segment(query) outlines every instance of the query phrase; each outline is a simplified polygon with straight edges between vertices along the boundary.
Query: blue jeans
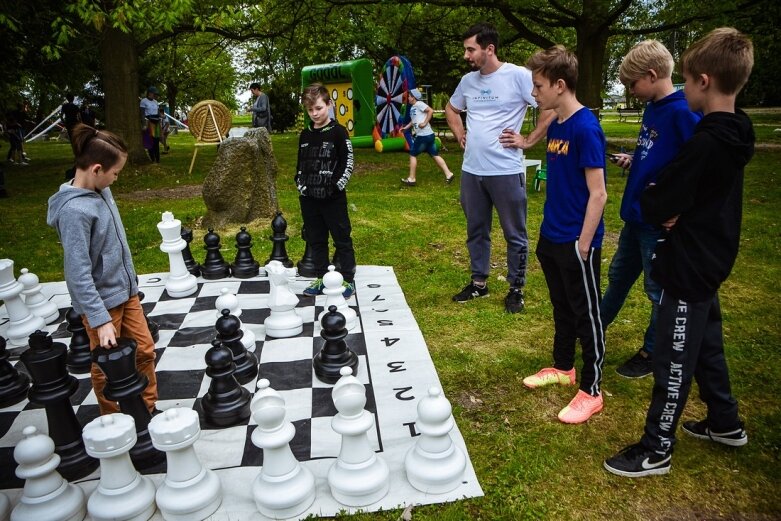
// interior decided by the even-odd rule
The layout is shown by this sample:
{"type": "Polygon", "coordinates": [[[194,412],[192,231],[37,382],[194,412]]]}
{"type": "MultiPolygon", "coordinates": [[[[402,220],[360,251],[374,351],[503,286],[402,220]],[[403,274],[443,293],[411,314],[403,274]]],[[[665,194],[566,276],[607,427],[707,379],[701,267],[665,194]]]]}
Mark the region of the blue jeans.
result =
{"type": "Polygon", "coordinates": [[[643,349],[650,354],[654,349],[656,324],[658,309],[662,288],[650,278],[651,266],[651,261],[661,230],[650,230],[637,224],[625,223],[620,235],[617,248],[608,270],[608,285],[600,305],[600,310],[605,330],[615,318],[623,305],[628,294],[639,275],[643,273],[644,290],[652,304],[649,322],[644,335],[643,349]]]}

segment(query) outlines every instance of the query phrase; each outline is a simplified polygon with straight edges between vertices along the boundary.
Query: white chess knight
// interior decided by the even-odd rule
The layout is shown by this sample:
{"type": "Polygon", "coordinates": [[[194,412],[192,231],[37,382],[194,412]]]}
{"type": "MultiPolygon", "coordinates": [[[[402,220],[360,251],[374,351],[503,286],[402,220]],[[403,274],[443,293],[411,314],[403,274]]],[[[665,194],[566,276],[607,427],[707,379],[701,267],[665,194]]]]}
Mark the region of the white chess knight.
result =
{"type": "Polygon", "coordinates": [[[323,292],[326,296],[326,301],[324,305],[324,310],[318,317],[318,321],[322,321],[323,317],[327,314],[329,308],[332,304],[337,307],[337,311],[345,317],[347,330],[353,330],[358,323],[356,310],[349,307],[343,295],[344,290],[343,283],[344,279],[342,275],[337,271],[333,265],[329,265],[328,272],[323,277],[323,292]]]}
{"type": "Polygon", "coordinates": [[[412,448],[407,452],[404,463],[408,481],[417,489],[428,494],[439,494],[452,491],[461,484],[466,464],[466,456],[462,450],[453,443],[450,433],[455,424],[452,414],[452,407],[438,387],[431,387],[428,391],[428,395],[421,399],[417,407],[418,417],[415,425],[421,434],[412,448]]]}
{"type": "Polygon", "coordinates": [[[14,278],[14,262],[10,259],[0,259],[0,300],[4,301],[9,318],[9,326],[6,332],[9,346],[22,346],[26,345],[29,335],[38,330],[43,330],[46,324],[43,318],[33,314],[22,300],[21,296],[24,286],[14,278]]]}
{"type": "Polygon", "coordinates": [[[182,252],[187,245],[186,241],[181,236],[181,221],[175,218],[171,212],[166,211],[162,215],[162,220],[156,225],[163,239],[159,249],[169,255],[170,271],[165,288],[170,297],[179,298],[191,295],[197,290],[197,279],[188,271],[183,259],[182,252]]]}
{"type": "Polygon", "coordinates": [[[310,470],[300,464],[293,455],[289,445],[295,434],[295,429],[292,423],[286,420],[285,401],[278,392],[269,387],[270,383],[267,379],[261,379],[258,383],[258,390],[255,394],[251,403],[252,416],[258,426],[253,432],[251,438],[254,445],[263,450],[263,465],[259,474],[252,484],[252,493],[258,509],[264,515],[275,519],[295,517],[302,513],[314,502],[316,489],[314,476],[310,470]]]}
{"type": "Polygon", "coordinates": [[[265,267],[270,283],[270,290],[268,304],[270,315],[264,320],[265,334],[277,338],[286,338],[298,335],[303,331],[303,318],[295,311],[299,301],[297,295],[289,288],[289,271],[281,262],[272,260],[265,267]]]}
{"type": "Polygon", "coordinates": [[[24,301],[28,309],[35,315],[43,318],[46,324],[51,324],[59,318],[59,310],[54,302],[47,300],[41,292],[41,287],[38,276],[32,273],[26,268],[20,270],[21,274],[18,281],[23,287],[22,295],[24,296],[24,301]]]}
{"type": "Polygon", "coordinates": [[[244,326],[239,317],[242,312],[238,297],[227,288],[221,288],[221,294],[215,301],[216,314],[217,318],[222,317],[222,310],[228,309],[231,315],[239,318],[240,328],[243,333],[241,341],[245,349],[250,352],[254,352],[255,348],[256,336],[252,330],[244,326]]]}
{"type": "Polygon", "coordinates": [[[149,424],[149,433],[153,444],[157,449],[166,453],[168,473],[156,493],[156,502],[166,521],[200,521],[214,513],[222,503],[221,483],[214,471],[205,468],[196,455],[193,445],[200,436],[200,420],[197,412],[189,408],[171,408],[154,417],[149,424]]]}

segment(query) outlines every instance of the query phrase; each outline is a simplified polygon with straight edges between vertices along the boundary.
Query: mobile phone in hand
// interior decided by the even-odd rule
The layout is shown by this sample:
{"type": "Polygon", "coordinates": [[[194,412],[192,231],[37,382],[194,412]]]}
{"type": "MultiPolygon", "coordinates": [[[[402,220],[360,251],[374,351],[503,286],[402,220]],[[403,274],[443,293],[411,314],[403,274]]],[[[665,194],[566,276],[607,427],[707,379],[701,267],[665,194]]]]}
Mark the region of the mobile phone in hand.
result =
{"type": "Polygon", "coordinates": [[[619,157],[618,155],[609,153],[606,153],[606,155],[611,162],[615,163],[618,161],[619,157]]]}

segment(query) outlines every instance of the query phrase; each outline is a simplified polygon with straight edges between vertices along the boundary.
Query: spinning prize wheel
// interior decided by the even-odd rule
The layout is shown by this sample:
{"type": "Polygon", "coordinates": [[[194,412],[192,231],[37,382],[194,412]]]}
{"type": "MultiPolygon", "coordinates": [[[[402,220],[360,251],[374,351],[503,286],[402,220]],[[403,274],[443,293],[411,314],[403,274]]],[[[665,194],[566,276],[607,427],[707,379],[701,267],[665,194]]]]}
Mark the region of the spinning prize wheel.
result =
{"type": "Polygon", "coordinates": [[[204,100],[194,105],[188,115],[188,123],[190,130],[196,141],[193,156],[189,170],[188,175],[192,173],[198,150],[198,146],[207,144],[220,143],[226,138],[231,126],[231,114],[228,108],[220,102],[215,100],[204,100]]]}
{"type": "Polygon", "coordinates": [[[393,56],[384,65],[381,73],[376,92],[376,128],[381,138],[400,136],[400,128],[406,121],[407,116],[406,93],[408,89],[414,88],[415,84],[413,71],[410,63],[406,58],[399,56],[393,56]]]}

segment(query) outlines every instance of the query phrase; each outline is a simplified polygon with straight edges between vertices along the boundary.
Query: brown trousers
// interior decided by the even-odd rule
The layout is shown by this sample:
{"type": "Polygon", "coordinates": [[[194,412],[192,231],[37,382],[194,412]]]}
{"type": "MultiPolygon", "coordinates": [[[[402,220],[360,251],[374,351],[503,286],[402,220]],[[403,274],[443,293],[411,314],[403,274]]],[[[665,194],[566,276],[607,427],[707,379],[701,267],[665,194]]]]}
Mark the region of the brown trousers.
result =
{"type": "MultiPolygon", "coordinates": [[[[149,382],[142,394],[145,403],[151,413],[154,409],[158,397],[155,367],[155,345],[147,324],[140,301],[136,294],[123,304],[109,310],[110,315],[118,336],[132,338],[137,342],[136,361],[137,370],[148,378],[149,382]]],[[[106,399],[103,394],[103,390],[106,384],[105,376],[98,366],[93,362],[91,372],[91,380],[98,402],[101,415],[119,412],[118,404],[106,399]]],[[[89,326],[86,318],[81,316],[90,340],[90,349],[94,350],[99,344],[99,339],[96,330],[89,326]]]]}

